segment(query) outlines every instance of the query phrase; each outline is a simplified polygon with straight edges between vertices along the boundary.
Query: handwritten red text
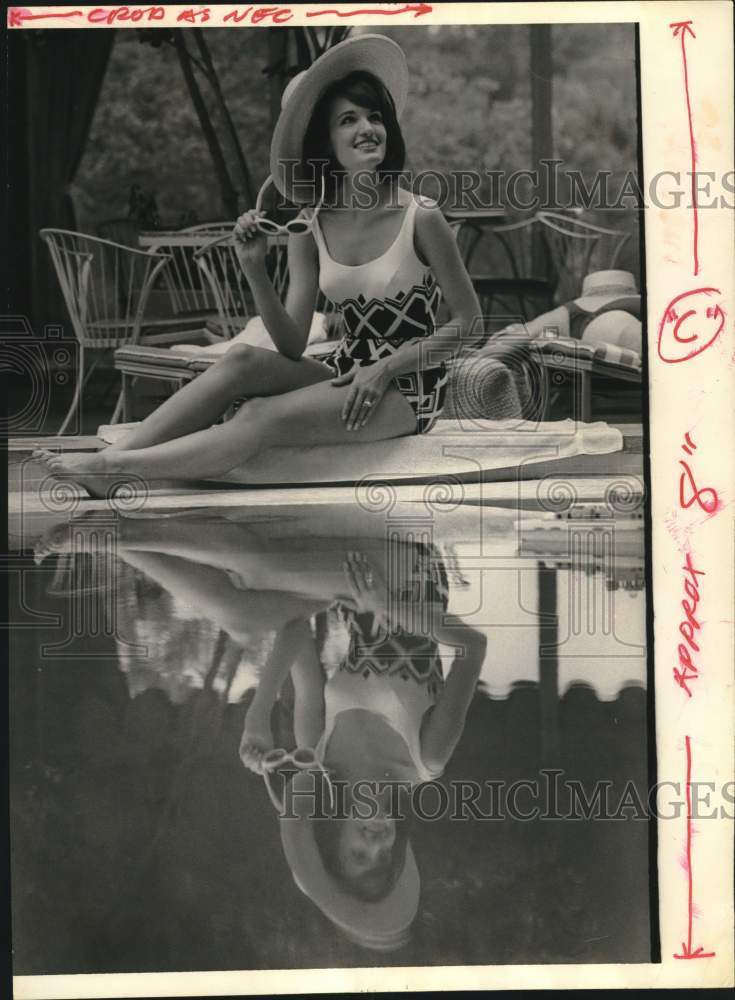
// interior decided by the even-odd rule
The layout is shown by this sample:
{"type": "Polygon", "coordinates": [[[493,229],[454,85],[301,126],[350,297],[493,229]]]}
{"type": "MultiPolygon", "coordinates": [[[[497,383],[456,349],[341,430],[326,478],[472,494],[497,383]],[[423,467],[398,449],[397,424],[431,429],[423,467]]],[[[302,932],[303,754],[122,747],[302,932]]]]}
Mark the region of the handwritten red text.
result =
{"type": "MultiPolygon", "coordinates": [[[[684,510],[688,509],[696,502],[702,510],[708,514],[714,514],[719,508],[719,498],[715,489],[711,487],[698,487],[694,479],[694,475],[687,461],[680,459],[679,463],[684,471],[680,474],[679,491],[679,503],[684,510]]],[[[697,447],[689,433],[686,433],[682,449],[688,456],[692,456],[697,447]]]]}
{"type": "Polygon", "coordinates": [[[719,301],[712,301],[711,297],[721,295],[719,288],[705,287],[683,293],[675,297],[668,305],[660,322],[658,333],[658,353],[661,360],[668,363],[678,363],[689,360],[710,347],[722,333],[725,323],[725,313],[719,301]]]}
{"type": "Polygon", "coordinates": [[[126,5],[115,8],[95,8],[88,12],[86,20],[90,23],[101,23],[112,24],[116,22],[129,20],[133,22],[163,20],[165,16],[165,8],[160,6],[130,8],[126,5]]]}
{"type": "Polygon", "coordinates": [[[700,593],[698,577],[706,575],[703,570],[696,569],[692,563],[691,553],[687,553],[686,562],[682,568],[684,572],[684,590],[687,597],[680,602],[684,615],[678,627],[679,632],[684,641],[678,644],[677,651],[679,666],[674,668],[673,673],[676,682],[690,698],[692,694],[688,684],[699,676],[699,671],[692,658],[692,652],[699,654],[700,647],[696,638],[702,626],[695,614],[700,601],[700,593]]]}

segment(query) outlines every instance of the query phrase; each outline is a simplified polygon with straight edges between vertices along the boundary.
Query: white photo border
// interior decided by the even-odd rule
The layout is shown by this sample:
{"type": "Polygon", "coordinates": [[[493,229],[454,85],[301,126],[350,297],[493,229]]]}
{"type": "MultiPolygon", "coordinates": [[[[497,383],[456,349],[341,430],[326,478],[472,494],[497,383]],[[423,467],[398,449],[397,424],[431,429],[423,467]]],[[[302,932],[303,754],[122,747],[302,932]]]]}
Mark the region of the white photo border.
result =
{"type": "MultiPolygon", "coordinates": [[[[645,209],[645,261],[647,305],[656,738],[658,782],[683,782],[689,765],[691,779],[725,784],[733,779],[733,579],[735,472],[735,359],[733,340],[735,217],[730,186],[730,204],[702,204],[695,223],[695,205],[645,209]],[[676,681],[688,581],[698,583],[701,626],[696,674],[676,681]]],[[[695,987],[733,985],[733,826],[725,816],[692,825],[684,819],[658,822],[658,879],[661,962],[648,964],[469,966],[51,976],[18,976],[13,980],[16,1000],[63,998],[204,996],[445,989],[695,987]],[[683,863],[689,842],[690,864],[683,863]]],[[[630,2],[613,3],[437,3],[421,14],[349,16],[349,12],[379,5],[338,5],[341,13],[308,20],[308,11],[336,9],[334,4],[279,7],[291,12],[287,24],[368,24],[374,27],[435,24],[636,23],[639,31],[643,161],[643,181],[671,170],[687,177],[696,143],[696,170],[714,175],[713,188],[733,171],[733,26],[730,0],[702,0],[698,2],[630,2]]],[[[48,20],[49,7],[9,8],[8,25],[13,30],[109,26],[102,21],[82,25],[62,12],[88,8],[58,6],[58,20],[48,20]],[[13,10],[48,19],[14,21],[13,10]]],[[[155,26],[183,25],[175,19],[183,11],[204,8],[168,5],[155,26]]],[[[222,27],[230,6],[220,4],[199,27],[222,27]]],[[[141,24],[117,19],[111,26],[137,28],[141,24]]]]}

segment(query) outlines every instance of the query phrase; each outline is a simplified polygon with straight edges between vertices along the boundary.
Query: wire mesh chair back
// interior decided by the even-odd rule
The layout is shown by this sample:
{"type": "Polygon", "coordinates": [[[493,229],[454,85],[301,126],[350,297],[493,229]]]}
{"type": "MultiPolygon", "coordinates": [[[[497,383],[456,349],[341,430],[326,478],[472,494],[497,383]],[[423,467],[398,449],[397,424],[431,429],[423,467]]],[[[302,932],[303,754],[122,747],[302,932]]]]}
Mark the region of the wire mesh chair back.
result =
{"type": "Polygon", "coordinates": [[[203,245],[194,251],[193,258],[209,289],[217,313],[221,334],[224,339],[231,339],[243,329],[251,315],[251,298],[248,283],[237,257],[234,245],[231,241],[203,245]]]}
{"type": "Polygon", "coordinates": [[[485,315],[499,315],[511,320],[527,320],[579,295],[584,276],[592,271],[614,267],[629,234],[583,222],[574,216],[552,212],[540,212],[534,216],[512,223],[489,227],[480,227],[473,223],[464,224],[459,239],[465,263],[472,275],[485,315]]]}
{"type": "Polygon", "coordinates": [[[471,227],[470,233],[460,234],[465,241],[465,252],[470,254],[467,263],[474,280],[485,316],[500,314],[508,320],[527,319],[551,307],[562,261],[553,257],[537,217],[530,217],[517,222],[489,227],[471,227]]]}
{"type": "MultiPolygon", "coordinates": [[[[272,249],[272,263],[269,271],[272,281],[281,301],[285,303],[289,285],[289,276],[287,246],[279,242],[272,249]]],[[[319,288],[315,303],[315,311],[323,314],[329,339],[335,339],[340,336],[343,328],[342,312],[338,306],[326,297],[324,293],[319,288]]]]}
{"type": "MultiPolygon", "coordinates": [[[[194,256],[198,265],[208,282],[215,302],[220,326],[226,339],[232,338],[242,330],[252,315],[252,301],[248,284],[239,262],[233,242],[229,241],[202,247],[195,252],[194,256]]],[[[287,240],[275,238],[269,247],[266,260],[268,274],[280,301],[285,303],[289,285],[287,240]]],[[[338,336],[341,329],[341,311],[319,291],[314,309],[325,314],[329,338],[338,336]]]]}
{"type": "Polygon", "coordinates": [[[607,228],[553,211],[541,211],[537,217],[544,230],[544,240],[552,259],[564,262],[560,269],[556,292],[556,303],[563,303],[580,295],[584,277],[593,272],[617,268],[623,250],[631,236],[629,232],[607,228]]]}
{"type": "Polygon", "coordinates": [[[468,270],[471,270],[472,264],[477,247],[483,236],[483,227],[476,223],[466,220],[450,222],[450,228],[453,233],[463,261],[468,270]]]}
{"type": "Polygon", "coordinates": [[[169,255],[169,262],[162,272],[159,282],[167,291],[173,315],[178,316],[216,310],[216,300],[209,282],[194,257],[196,246],[185,246],[173,240],[156,245],[159,250],[169,255]]]}
{"type": "Polygon", "coordinates": [[[146,305],[157,276],[169,259],[165,254],[149,253],[81,233],[57,229],[42,229],[39,236],[47,243],[76,337],[82,346],[92,349],[107,349],[138,342],[146,305]]]}
{"type": "Polygon", "coordinates": [[[195,256],[196,251],[213,239],[231,231],[235,223],[227,221],[219,221],[199,224],[176,230],[163,230],[146,234],[150,251],[166,253],[170,259],[160,276],[157,285],[165,292],[173,316],[183,318],[189,316],[210,313],[216,311],[216,300],[209,282],[198,265],[195,256]]]}

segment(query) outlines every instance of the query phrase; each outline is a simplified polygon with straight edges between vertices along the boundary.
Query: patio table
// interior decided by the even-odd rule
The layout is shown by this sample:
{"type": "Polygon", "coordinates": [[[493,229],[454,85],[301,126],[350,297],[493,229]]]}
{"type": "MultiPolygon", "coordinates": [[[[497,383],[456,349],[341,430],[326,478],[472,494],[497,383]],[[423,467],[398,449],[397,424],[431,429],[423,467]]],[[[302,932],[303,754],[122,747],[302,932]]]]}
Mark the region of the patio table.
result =
{"type": "MultiPolygon", "coordinates": [[[[206,232],[176,231],[141,231],[138,236],[140,248],[155,251],[164,246],[190,247],[196,249],[204,246],[211,240],[224,233],[227,227],[218,228],[214,226],[206,232]]],[[[287,246],[288,236],[268,236],[268,248],[287,246]]]]}
{"type": "Polygon", "coordinates": [[[444,214],[449,221],[457,221],[483,225],[497,224],[506,220],[506,210],[501,207],[492,207],[481,209],[466,209],[462,208],[450,209],[445,209],[444,214]]]}

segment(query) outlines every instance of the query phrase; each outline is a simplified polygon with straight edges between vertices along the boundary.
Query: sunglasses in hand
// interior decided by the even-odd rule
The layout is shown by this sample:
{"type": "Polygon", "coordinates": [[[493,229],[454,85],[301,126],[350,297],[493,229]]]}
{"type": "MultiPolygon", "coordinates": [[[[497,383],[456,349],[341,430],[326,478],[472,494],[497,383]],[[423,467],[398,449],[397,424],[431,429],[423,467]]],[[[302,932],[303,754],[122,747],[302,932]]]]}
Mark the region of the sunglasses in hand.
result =
{"type": "Polygon", "coordinates": [[[319,771],[327,781],[330,805],[333,809],[335,803],[334,792],[329,772],[319,758],[314,748],[298,748],[291,752],[281,748],[266,751],[261,761],[262,773],[270,799],[280,815],[284,815],[284,802],[272,786],[272,774],[279,768],[288,763],[293,764],[298,771],[319,771]]]}
{"type": "MultiPolygon", "coordinates": [[[[265,192],[274,181],[270,174],[258,192],[254,210],[254,214],[261,217],[254,219],[254,224],[258,231],[267,236],[303,235],[311,231],[324,201],[325,193],[324,179],[322,176],[320,197],[311,217],[293,219],[284,224],[279,224],[272,220],[262,216],[262,205],[265,192]]],[[[226,242],[232,238],[232,233],[227,233],[219,236],[197,251],[195,256],[200,255],[213,246],[226,242]]]]}

